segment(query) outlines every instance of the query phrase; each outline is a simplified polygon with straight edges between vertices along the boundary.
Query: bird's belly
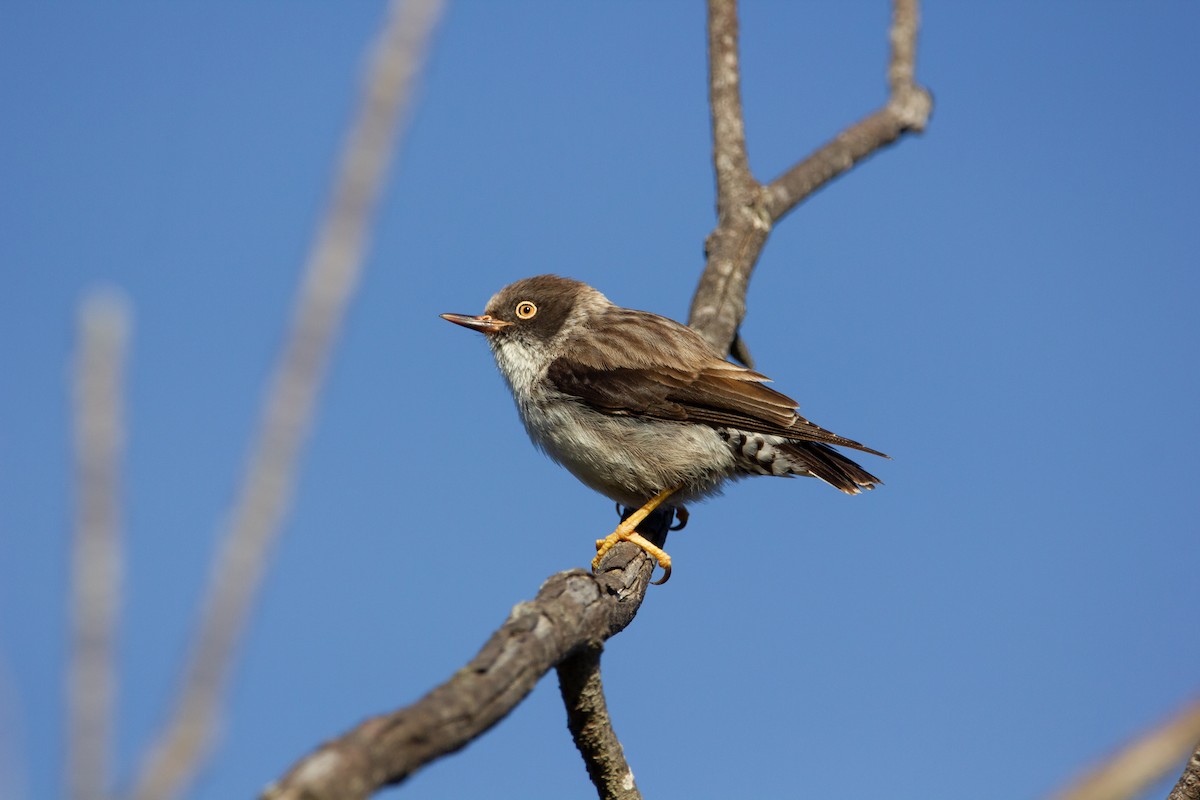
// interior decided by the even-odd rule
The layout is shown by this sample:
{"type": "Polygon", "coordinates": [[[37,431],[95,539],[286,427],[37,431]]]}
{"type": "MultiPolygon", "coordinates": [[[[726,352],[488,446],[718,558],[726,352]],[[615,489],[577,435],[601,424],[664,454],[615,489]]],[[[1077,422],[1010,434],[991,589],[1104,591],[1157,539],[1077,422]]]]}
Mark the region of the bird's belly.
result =
{"type": "Polygon", "coordinates": [[[735,471],[734,457],[728,445],[713,429],[703,426],[600,414],[568,400],[520,408],[523,421],[534,443],[589,487],[626,506],[640,506],[662,490],[680,488],[676,501],[683,502],[714,493],[735,471]]]}

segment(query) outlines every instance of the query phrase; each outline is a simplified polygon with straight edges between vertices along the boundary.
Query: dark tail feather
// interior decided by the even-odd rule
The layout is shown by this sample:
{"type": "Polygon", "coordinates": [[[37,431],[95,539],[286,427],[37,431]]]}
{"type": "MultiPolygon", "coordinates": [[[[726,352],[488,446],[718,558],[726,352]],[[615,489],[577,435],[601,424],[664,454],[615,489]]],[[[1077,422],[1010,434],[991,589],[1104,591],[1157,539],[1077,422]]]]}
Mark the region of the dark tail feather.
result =
{"type": "Polygon", "coordinates": [[[865,470],[858,464],[827,445],[815,442],[800,442],[792,441],[783,445],[782,449],[795,463],[791,470],[796,474],[807,475],[815,477],[848,494],[858,494],[865,490],[872,489],[883,482],[865,470]]]}
{"type": "Polygon", "coordinates": [[[833,433],[798,415],[792,426],[793,433],[788,434],[800,440],[819,442],[846,447],[869,453],[881,457],[891,459],[888,455],[864,445],[858,442],[833,433]]]}

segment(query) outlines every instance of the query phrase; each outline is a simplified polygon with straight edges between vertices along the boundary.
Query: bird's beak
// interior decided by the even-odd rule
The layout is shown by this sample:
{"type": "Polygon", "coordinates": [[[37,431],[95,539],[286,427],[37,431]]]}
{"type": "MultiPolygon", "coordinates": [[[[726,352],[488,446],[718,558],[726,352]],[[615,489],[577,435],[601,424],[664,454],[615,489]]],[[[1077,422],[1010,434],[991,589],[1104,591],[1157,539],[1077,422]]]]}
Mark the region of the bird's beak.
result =
{"type": "Polygon", "coordinates": [[[456,324],[487,334],[493,334],[513,324],[507,321],[496,319],[488,315],[474,316],[450,313],[442,313],[441,318],[456,324]]]}

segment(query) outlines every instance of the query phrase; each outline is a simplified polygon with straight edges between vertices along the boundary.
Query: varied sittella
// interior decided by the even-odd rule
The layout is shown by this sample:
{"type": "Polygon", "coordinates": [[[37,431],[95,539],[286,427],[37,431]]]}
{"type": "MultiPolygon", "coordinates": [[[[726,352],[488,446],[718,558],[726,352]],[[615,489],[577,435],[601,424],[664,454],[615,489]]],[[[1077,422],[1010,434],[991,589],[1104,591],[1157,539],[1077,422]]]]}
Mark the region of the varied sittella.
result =
{"type": "Polygon", "coordinates": [[[664,572],[660,584],[670,577],[671,557],[635,530],[644,517],[667,500],[681,512],[682,504],[716,493],[727,480],[756,475],[815,477],[848,494],[857,494],[881,481],[829,445],[838,445],[885,457],[883,453],[825,430],[797,414],[797,402],[765,385],[766,376],[722,359],[694,330],[664,317],[615,305],[596,289],[575,280],[545,275],[516,281],[492,297],[481,316],[443,313],[442,318],[483,333],[511,390],[527,432],[537,446],[591,488],[636,511],[598,544],[593,569],[618,541],[632,541],[657,559],[664,572]]]}

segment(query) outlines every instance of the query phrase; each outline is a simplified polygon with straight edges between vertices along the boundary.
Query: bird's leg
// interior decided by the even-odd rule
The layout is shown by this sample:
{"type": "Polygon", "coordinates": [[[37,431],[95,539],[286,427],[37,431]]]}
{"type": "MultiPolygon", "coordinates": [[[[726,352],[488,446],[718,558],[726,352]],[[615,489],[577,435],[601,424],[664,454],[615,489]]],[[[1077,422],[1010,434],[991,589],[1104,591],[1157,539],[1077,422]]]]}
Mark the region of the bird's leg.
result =
{"type": "Polygon", "coordinates": [[[635,544],[656,560],[664,572],[663,577],[654,584],[663,584],[669,579],[671,572],[671,558],[664,550],[651,542],[636,531],[637,526],[652,512],[678,490],[677,486],[659,493],[644,505],[620,523],[614,532],[603,539],[597,540],[596,544],[598,552],[592,563],[593,570],[597,569],[604,555],[619,542],[626,541],[635,544]]]}

